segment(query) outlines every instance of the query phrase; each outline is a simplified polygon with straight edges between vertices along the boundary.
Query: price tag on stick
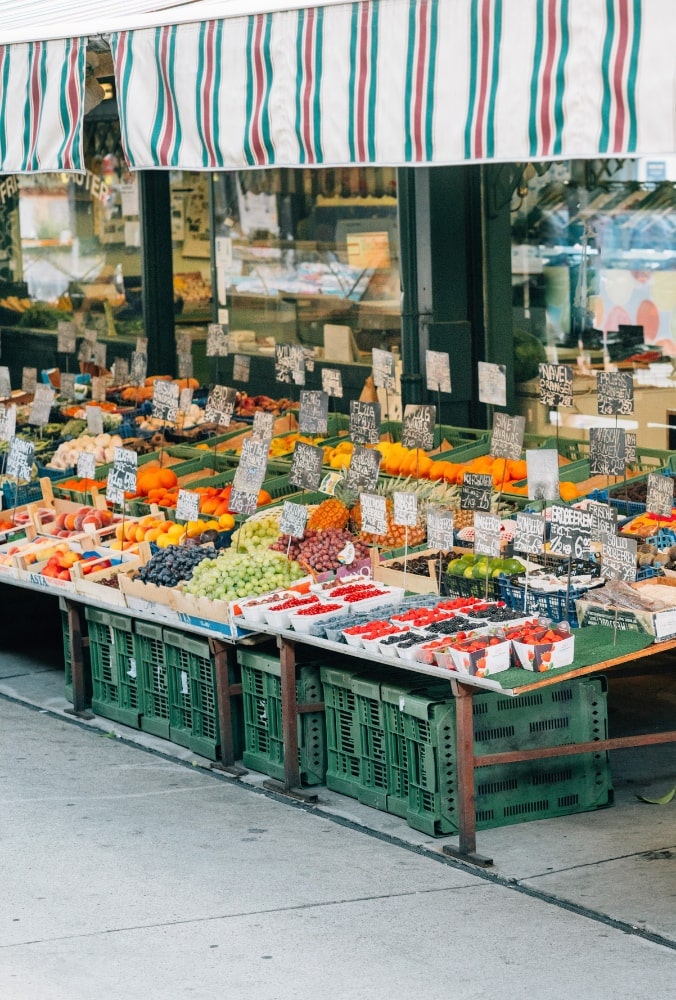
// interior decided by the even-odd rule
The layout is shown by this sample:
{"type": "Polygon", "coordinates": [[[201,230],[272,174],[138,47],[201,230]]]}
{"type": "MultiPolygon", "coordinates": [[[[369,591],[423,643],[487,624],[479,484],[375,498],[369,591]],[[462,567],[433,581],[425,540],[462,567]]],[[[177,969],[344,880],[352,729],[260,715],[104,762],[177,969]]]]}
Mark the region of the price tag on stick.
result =
{"type": "Polygon", "coordinates": [[[626,464],[625,445],[625,432],[623,428],[615,427],[591,427],[589,431],[590,439],[590,474],[595,475],[620,476],[624,474],[626,464]]]}
{"type": "Polygon", "coordinates": [[[591,539],[591,516],[589,511],[553,504],[551,508],[550,543],[550,552],[555,555],[560,555],[580,559],[588,558],[590,553],[591,539]]]}
{"type": "Polygon", "coordinates": [[[313,435],[326,434],[328,427],[328,394],[320,390],[302,390],[300,393],[299,432],[313,435]]]}
{"type": "Polygon", "coordinates": [[[655,514],[659,517],[670,518],[674,504],[674,479],[670,476],[652,473],[648,475],[646,507],[647,512],[655,514]]]}
{"type": "Polygon", "coordinates": [[[77,465],[77,478],[94,481],[95,477],[95,456],[93,452],[80,452],[78,456],[77,465]]]}
{"type": "Polygon", "coordinates": [[[245,493],[254,493],[258,495],[266,472],[268,451],[267,443],[253,437],[249,437],[244,439],[238,465],[234,476],[233,489],[245,493]]]}
{"type": "Polygon", "coordinates": [[[626,372],[597,372],[597,407],[599,415],[631,415],[634,411],[634,387],[633,376],[626,372]]]}
{"type": "Polygon", "coordinates": [[[499,558],[501,549],[501,525],[500,518],[496,515],[477,512],[474,519],[474,550],[476,554],[485,555],[492,558],[499,558]]]}
{"type": "Polygon", "coordinates": [[[290,501],[285,501],[282,508],[282,512],[280,522],[280,533],[295,538],[302,539],[305,533],[306,526],[308,515],[308,511],[306,505],[294,503],[290,501]]]}
{"type": "Polygon", "coordinates": [[[165,423],[175,424],[178,414],[180,389],[176,382],[157,379],[153,384],[152,417],[165,423]]]}
{"type": "Polygon", "coordinates": [[[438,549],[445,552],[450,550],[454,543],[454,521],[452,511],[427,506],[427,546],[432,549],[438,549]]]}
{"type": "Polygon", "coordinates": [[[493,483],[491,475],[487,474],[465,473],[461,489],[460,507],[464,510],[483,511],[490,512],[493,483]]]}
{"type": "Polygon", "coordinates": [[[11,398],[11,381],[9,369],[7,366],[0,366],[0,399],[7,399],[11,398]]]}
{"type": "Polygon", "coordinates": [[[29,481],[31,478],[35,450],[34,443],[18,437],[13,437],[10,442],[6,471],[8,476],[13,477],[17,480],[29,481]]]}
{"type": "Polygon", "coordinates": [[[634,465],[637,461],[637,434],[634,432],[625,431],[625,460],[627,465],[634,465]]]}
{"type": "Polygon", "coordinates": [[[106,402],[106,394],[107,380],[105,377],[93,376],[91,380],[91,390],[92,400],[96,402],[106,402]]]}
{"type": "Polygon", "coordinates": [[[274,429],[274,415],[272,412],[260,411],[255,411],[253,421],[253,428],[252,432],[253,436],[265,441],[270,442],[272,438],[274,429]]]}
{"type": "Polygon", "coordinates": [[[381,431],[381,408],[379,403],[351,400],[350,406],[349,436],[354,444],[376,444],[380,441],[381,431]]]}
{"type": "Polygon", "coordinates": [[[386,499],[383,495],[364,493],[360,493],[360,500],[362,531],[366,533],[381,536],[385,535],[387,531],[386,499]]]}
{"type": "Polygon", "coordinates": [[[218,385],[214,385],[210,390],[205,410],[205,422],[225,427],[230,426],[237,398],[237,392],[234,388],[218,385]]]}
{"type": "Polygon", "coordinates": [[[22,392],[28,394],[34,394],[37,380],[37,369],[33,367],[24,367],[22,370],[22,392]]]}
{"type": "Polygon", "coordinates": [[[450,368],[450,358],[448,354],[430,350],[426,350],[426,383],[428,391],[433,392],[441,392],[450,394],[452,392],[450,368]]]}
{"type": "Polygon", "coordinates": [[[382,455],[378,451],[355,445],[347,471],[346,478],[346,484],[348,488],[358,490],[370,490],[376,487],[382,455]]]}
{"type": "Polygon", "coordinates": [[[224,357],[229,355],[229,343],[228,328],[224,324],[216,323],[210,323],[207,332],[206,357],[224,357]]]}
{"type": "Polygon", "coordinates": [[[321,371],[322,385],[322,389],[329,397],[343,398],[342,372],[338,369],[323,368],[321,371]]]}
{"type": "Polygon", "coordinates": [[[590,530],[592,542],[603,543],[608,535],[613,536],[616,534],[617,522],[617,510],[605,503],[590,502],[587,508],[590,514],[591,521],[590,530]]]}
{"type": "Polygon", "coordinates": [[[290,344],[277,344],[275,350],[275,378],[276,382],[300,385],[305,385],[306,358],[302,345],[290,344]]]}
{"type": "Polygon", "coordinates": [[[541,363],[539,367],[539,402],[548,407],[573,407],[573,369],[568,365],[541,363]]]}
{"type": "Polygon", "coordinates": [[[87,423],[87,427],[89,434],[94,435],[103,434],[103,412],[99,406],[90,405],[86,407],[87,423]]]}
{"type": "Polygon", "coordinates": [[[183,489],[179,489],[178,494],[176,510],[176,516],[179,521],[193,521],[198,520],[200,500],[200,495],[193,491],[183,489]]]}
{"type": "Polygon", "coordinates": [[[300,441],[296,441],[292,457],[291,469],[289,473],[289,483],[303,489],[317,491],[322,477],[323,455],[323,449],[300,441]]]}
{"type": "Polygon", "coordinates": [[[394,492],[393,497],[393,524],[409,527],[415,527],[418,522],[418,513],[417,496],[415,493],[403,492],[394,492]]]}
{"type": "Polygon", "coordinates": [[[515,552],[535,555],[543,552],[546,523],[544,517],[540,515],[530,514],[519,512],[516,517],[516,526],[513,547],[515,552]]]}
{"type": "Polygon", "coordinates": [[[131,362],[130,381],[133,385],[142,386],[147,376],[147,355],[142,352],[136,351],[131,353],[131,362]]]}
{"type": "Polygon", "coordinates": [[[138,456],[133,450],[115,447],[113,466],[108,475],[107,480],[106,499],[112,503],[123,504],[126,493],[136,494],[136,487],[138,456]]]}
{"type": "Polygon", "coordinates": [[[43,384],[38,384],[35,388],[34,398],[32,403],[28,422],[32,425],[37,426],[43,426],[49,423],[51,410],[54,403],[55,395],[54,389],[47,385],[43,384]]]}
{"type": "Polygon", "coordinates": [[[637,543],[636,539],[614,535],[607,535],[603,542],[601,556],[601,576],[610,580],[619,580],[629,583],[635,582],[637,569],[637,543]]]}
{"type": "Polygon", "coordinates": [[[395,367],[395,361],[393,352],[375,348],[372,351],[372,360],[373,380],[376,388],[382,388],[389,391],[394,390],[396,386],[395,367]]]}
{"type": "Polygon", "coordinates": [[[14,437],[16,430],[16,407],[13,405],[0,405],[0,441],[9,441],[14,437]]]}
{"type": "Polygon", "coordinates": [[[74,354],[76,350],[76,327],[74,323],[69,321],[59,321],[57,328],[57,353],[74,354]]]}
{"type": "Polygon", "coordinates": [[[548,501],[556,501],[560,499],[559,480],[559,459],[558,452],[553,449],[535,449],[526,451],[526,456],[528,491],[528,498],[533,500],[548,501]]]}
{"type": "Polygon", "coordinates": [[[431,450],[434,445],[434,432],[436,417],[436,405],[422,405],[410,404],[405,407],[402,424],[402,435],[401,442],[404,447],[412,449],[421,449],[425,451],[431,450]]]}

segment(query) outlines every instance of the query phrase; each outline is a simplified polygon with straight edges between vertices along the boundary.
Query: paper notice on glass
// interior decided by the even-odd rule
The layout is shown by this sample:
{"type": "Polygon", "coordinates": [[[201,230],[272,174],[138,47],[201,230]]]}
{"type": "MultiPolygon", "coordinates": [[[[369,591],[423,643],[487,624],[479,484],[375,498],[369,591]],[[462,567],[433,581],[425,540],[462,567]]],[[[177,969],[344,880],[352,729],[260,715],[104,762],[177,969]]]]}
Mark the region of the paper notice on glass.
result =
{"type": "Polygon", "coordinates": [[[426,350],[426,382],[428,391],[433,392],[441,392],[450,394],[452,392],[450,368],[450,355],[441,352],[426,350]]]}
{"type": "Polygon", "coordinates": [[[479,397],[479,401],[494,406],[506,406],[506,366],[484,362],[478,362],[479,397]]]}
{"type": "Polygon", "coordinates": [[[248,383],[250,378],[250,364],[251,360],[250,356],[237,354],[233,357],[233,381],[248,383]]]}
{"type": "Polygon", "coordinates": [[[34,367],[24,367],[22,370],[22,392],[28,394],[34,394],[37,380],[37,369],[34,367]]]}

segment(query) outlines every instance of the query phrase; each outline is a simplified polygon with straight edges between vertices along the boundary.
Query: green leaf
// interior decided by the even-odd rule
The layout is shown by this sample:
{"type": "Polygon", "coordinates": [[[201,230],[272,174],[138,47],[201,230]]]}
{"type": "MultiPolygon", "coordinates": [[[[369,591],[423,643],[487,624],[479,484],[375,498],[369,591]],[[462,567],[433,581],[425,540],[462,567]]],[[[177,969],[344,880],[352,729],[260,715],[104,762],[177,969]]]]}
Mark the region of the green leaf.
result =
{"type": "Polygon", "coordinates": [[[672,800],[676,794],[676,786],[659,798],[649,798],[636,793],[636,797],[641,801],[650,804],[661,805],[665,805],[672,801],[672,800]]]}

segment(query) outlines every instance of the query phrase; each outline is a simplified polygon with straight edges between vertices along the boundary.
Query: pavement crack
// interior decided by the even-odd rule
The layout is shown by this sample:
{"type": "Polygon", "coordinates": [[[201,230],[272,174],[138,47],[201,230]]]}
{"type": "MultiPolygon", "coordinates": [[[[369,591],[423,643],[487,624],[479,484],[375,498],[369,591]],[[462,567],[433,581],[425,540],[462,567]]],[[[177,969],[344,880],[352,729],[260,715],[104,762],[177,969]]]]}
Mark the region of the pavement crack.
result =
{"type": "Polygon", "coordinates": [[[516,880],[517,884],[521,885],[527,882],[547,877],[587,868],[594,868],[614,862],[619,861],[642,857],[656,852],[669,851],[676,851],[676,847],[669,845],[661,848],[656,848],[651,851],[636,851],[583,863],[566,867],[552,869],[542,872],[524,876],[516,880]]]}

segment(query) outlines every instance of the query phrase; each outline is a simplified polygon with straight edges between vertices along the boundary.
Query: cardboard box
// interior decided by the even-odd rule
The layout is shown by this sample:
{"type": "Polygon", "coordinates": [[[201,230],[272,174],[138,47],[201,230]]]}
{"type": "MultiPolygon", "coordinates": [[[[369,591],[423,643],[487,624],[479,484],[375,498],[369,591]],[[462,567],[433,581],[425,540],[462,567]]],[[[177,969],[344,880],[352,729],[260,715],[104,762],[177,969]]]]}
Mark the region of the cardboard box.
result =
{"type": "Polygon", "coordinates": [[[482,677],[492,675],[509,669],[511,665],[511,643],[506,640],[501,641],[494,645],[487,645],[479,650],[471,651],[467,648],[472,645],[473,641],[482,637],[474,636],[450,646],[447,652],[439,652],[435,654],[438,665],[469,675],[482,677]]]}
{"type": "MultiPolygon", "coordinates": [[[[645,610],[621,608],[597,604],[581,598],[576,603],[579,626],[598,625],[625,631],[641,632],[654,637],[656,642],[676,637],[676,607],[656,612],[645,610]]],[[[676,587],[676,579],[660,579],[660,584],[676,587]]],[[[635,588],[639,589],[655,580],[634,584],[635,588]]]]}

